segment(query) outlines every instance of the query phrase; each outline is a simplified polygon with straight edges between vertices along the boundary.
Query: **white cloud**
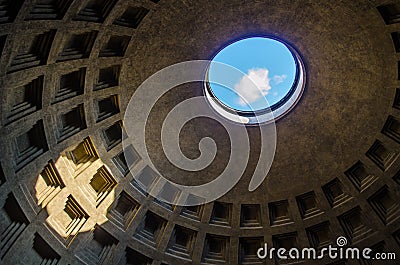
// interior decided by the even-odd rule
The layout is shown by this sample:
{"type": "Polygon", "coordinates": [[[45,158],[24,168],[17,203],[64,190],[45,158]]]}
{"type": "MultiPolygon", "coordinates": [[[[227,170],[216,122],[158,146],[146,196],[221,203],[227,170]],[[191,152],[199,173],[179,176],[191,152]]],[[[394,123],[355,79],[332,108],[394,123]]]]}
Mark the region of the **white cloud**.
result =
{"type": "Polygon", "coordinates": [[[271,89],[270,83],[270,79],[268,76],[269,70],[265,68],[263,69],[250,69],[246,75],[242,77],[240,81],[234,86],[234,88],[241,98],[239,100],[239,104],[246,105],[246,101],[249,103],[255,102],[262,97],[264,97],[268,94],[271,89]]]}
{"type": "Polygon", "coordinates": [[[281,83],[284,82],[284,81],[287,77],[288,76],[284,74],[282,75],[275,75],[272,79],[276,85],[281,83]]]}

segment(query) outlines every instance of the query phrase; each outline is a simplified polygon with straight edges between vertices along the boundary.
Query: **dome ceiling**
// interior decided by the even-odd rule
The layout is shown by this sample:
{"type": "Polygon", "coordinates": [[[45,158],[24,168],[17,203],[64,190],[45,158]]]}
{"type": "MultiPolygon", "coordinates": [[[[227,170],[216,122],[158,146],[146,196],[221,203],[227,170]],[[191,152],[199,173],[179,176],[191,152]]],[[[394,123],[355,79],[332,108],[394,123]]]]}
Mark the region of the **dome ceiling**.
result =
{"type": "MultiPolygon", "coordinates": [[[[44,259],[62,264],[259,264],[255,253],[264,242],[276,246],[320,247],[334,242],[338,236],[345,236],[355,245],[400,254],[399,190],[400,176],[400,92],[399,88],[400,6],[397,2],[380,0],[330,1],[254,1],[116,0],[19,0],[0,2],[3,12],[0,16],[0,50],[1,117],[0,232],[6,236],[0,243],[0,259],[5,264],[40,264],[44,259]],[[298,49],[305,64],[307,81],[302,99],[288,115],[276,122],[277,137],[276,152],[272,167],[262,185],[252,193],[247,190],[259,157],[261,145],[259,127],[247,127],[251,149],[250,158],[242,178],[232,190],[215,202],[191,207],[172,206],[154,199],[136,185],[133,175],[148,176],[153,173],[134,150],[126,150],[136,163],[130,171],[127,166],[121,142],[125,111],[134,92],[148,77],[167,66],[190,60],[209,60],[223,47],[234,40],[255,35],[272,35],[284,40],[298,49]],[[37,179],[63,154],[74,151],[82,141],[88,141],[117,183],[113,188],[115,199],[107,214],[107,222],[95,225],[91,231],[82,231],[65,241],[46,220],[50,214],[38,204],[35,187],[37,179]]],[[[150,156],[162,174],[179,184],[197,185],[209,182],[221,173],[227,165],[231,151],[228,133],[218,122],[207,118],[194,119],[184,126],[179,139],[183,154],[193,159],[199,156],[198,143],[207,135],[216,141],[218,149],[215,159],[209,167],[197,172],[190,172],[174,167],[163,153],[160,135],[162,123],[172,108],[185,99],[203,95],[203,84],[194,82],[176,87],[167,93],[154,105],[146,126],[146,139],[150,156]]],[[[333,261],[326,258],[311,264],[358,264],[358,261],[333,261]]],[[[83,156],[71,158],[78,166],[83,156]]],[[[289,264],[280,259],[275,264],[289,264]]]]}

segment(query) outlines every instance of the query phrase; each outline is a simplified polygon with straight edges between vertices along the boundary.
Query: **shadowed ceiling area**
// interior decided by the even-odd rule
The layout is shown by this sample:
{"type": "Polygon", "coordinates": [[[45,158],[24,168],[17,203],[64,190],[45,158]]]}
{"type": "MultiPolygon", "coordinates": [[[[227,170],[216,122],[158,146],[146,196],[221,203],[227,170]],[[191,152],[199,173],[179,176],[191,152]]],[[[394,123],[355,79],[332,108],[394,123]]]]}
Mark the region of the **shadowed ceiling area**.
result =
{"type": "MultiPolygon", "coordinates": [[[[364,0],[342,1],[314,0],[218,0],[214,1],[198,0],[0,0],[0,135],[0,264],[126,264],[145,265],[206,264],[304,264],[339,265],[398,264],[400,261],[385,261],[328,259],[299,261],[278,259],[260,260],[255,253],[265,242],[272,247],[313,247],[318,249],[336,242],[338,236],[345,236],[353,246],[370,248],[375,252],[394,252],[400,258],[400,6],[397,0],[364,0]],[[211,60],[220,49],[233,41],[247,37],[264,35],[274,36],[289,43],[298,50],[304,63],[307,78],[303,96],[294,109],[276,123],[277,140],[275,158],[266,179],[254,192],[248,192],[249,183],[257,164],[261,148],[259,127],[247,127],[251,148],[249,161],[241,179],[233,189],[216,201],[201,205],[187,207],[170,205],[152,197],[137,184],[133,176],[148,180],[154,173],[133,147],[123,149],[122,140],[125,111],[134,92],[148,77],[167,66],[190,60],[211,60]],[[59,221],[50,221],[47,204],[52,205],[59,221]],[[105,216],[97,213],[98,208],[104,208],[103,200],[110,206],[105,216]],[[79,195],[86,192],[93,202],[83,202],[79,195]],[[61,155],[66,157],[62,168],[57,162],[61,155]],[[64,201],[54,202],[53,198],[62,195],[64,201]],[[78,177],[84,171],[86,182],[78,177]],[[133,163],[130,169],[125,156],[133,163]],[[90,218],[93,211],[99,218],[90,218]],[[103,221],[90,223],[94,219],[103,221]]],[[[146,126],[146,139],[150,156],[161,173],[177,183],[197,185],[211,181],[223,171],[229,160],[231,145],[227,132],[218,122],[205,118],[194,119],[185,125],[179,136],[182,152],[192,160],[200,155],[198,144],[203,137],[213,138],[218,148],[214,161],[202,171],[190,172],[174,167],[163,153],[160,135],[161,127],[168,113],[184,99],[203,95],[203,84],[194,82],[175,87],[155,103],[146,126]]],[[[150,103],[143,99],[143,107],[150,103]]]]}

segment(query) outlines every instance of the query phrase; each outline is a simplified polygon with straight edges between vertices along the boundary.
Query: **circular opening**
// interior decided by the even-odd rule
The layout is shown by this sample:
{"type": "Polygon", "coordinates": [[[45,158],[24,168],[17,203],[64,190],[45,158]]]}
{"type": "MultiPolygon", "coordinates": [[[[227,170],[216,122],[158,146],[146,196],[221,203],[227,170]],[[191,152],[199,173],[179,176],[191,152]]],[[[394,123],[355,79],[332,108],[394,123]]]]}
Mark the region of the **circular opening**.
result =
{"type": "Polygon", "coordinates": [[[212,60],[207,71],[206,95],[213,108],[229,119],[249,124],[264,123],[272,120],[276,120],[288,113],[296,105],[302,94],[305,85],[304,66],[298,53],[292,46],[275,38],[269,37],[252,37],[239,40],[228,45],[219,51],[212,60]],[[241,71],[241,76],[227,74],[225,68],[219,66],[221,63],[241,71]]]}

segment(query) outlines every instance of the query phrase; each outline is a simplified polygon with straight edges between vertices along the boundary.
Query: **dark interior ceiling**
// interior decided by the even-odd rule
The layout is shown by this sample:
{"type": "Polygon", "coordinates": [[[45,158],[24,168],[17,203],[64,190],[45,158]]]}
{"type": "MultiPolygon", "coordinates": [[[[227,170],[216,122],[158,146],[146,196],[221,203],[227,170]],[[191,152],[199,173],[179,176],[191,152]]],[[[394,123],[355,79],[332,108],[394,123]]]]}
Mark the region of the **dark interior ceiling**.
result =
{"type": "MultiPolygon", "coordinates": [[[[153,1],[147,0],[0,0],[0,49],[1,119],[0,232],[5,235],[0,244],[1,264],[33,264],[30,256],[34,255],[63,264],[193,264],[261,264],[254,254],[263,241],[275,246],[320,247],[328,242],[334,242],[338,236],[346,236],[355,245],[400,254],[400,170],[400,69],[400,5],[397,1],[379,0],[329,1],[317,0],[278,1],[256,0],[207,1],[169,0],[153,1]],[[122,151],[121,130],[125,109],[136,88],[157,70],[182,61],[211,59],[215,52],[234,39],[263,34],[276,36],[289,42],[299,50],[306,65],[307,85],[301,101],[291,113],[277,122],[277,149],[272,167],[265,181],[255,192],[246,190],[257,161],[260,146],[257,128],[248,128],[252,149],[248,166],[242,179],[230,192],[215,202],[195,207],[169,207],[144,194],[133,185],[133,176],[126,169],[120,155],[122,151]],[[64,150],[90,137],[100,157],[119,183],[115,191],[116,201],[109,213],[127,214],[118,207],[126,200],[135,210],[135,214],[123,216],[126,226],[121,227],[112,219],[90,232],[80,233],[66,246],[46,224],[47,212],[38,206],[33,188],[40,173],[49,161],[55,161],[64,150]],[[9,233],[10,224],[24,224],[20,232],[9,233]],[[95,251],[109,251],[106,258],[95,251]]],[[[159,143],[160,126],[171,108],[184,99],[203,94],[201,84],[194,83],[177,87],[162,98],[152,110],[147,138],[151,155],[166,175],[176,181],[197,184],[209,181],[223,170],[230,153],[230,143],[222,127],[207,119],[195,119],[186,126],[180,136],[183,152],[192,159],[199,155],[198,142],[202,137],[211,136],[218,144],[218,153],[212,165],[201,172],[189,173],[172,167],[166,160],[159,143]]],[[[326,258],[319,261],[306,261],[302,264],[380,264],[367,261],[333,261],[326,258]]],[[[132,173],[139,173],[147,166],[139,161],[132,173]]],[[[269,260],[264,264],[288,264],[288,261],[269,260]]],[[[393,260],[381,264],[399,264],[393,260]]]]}

